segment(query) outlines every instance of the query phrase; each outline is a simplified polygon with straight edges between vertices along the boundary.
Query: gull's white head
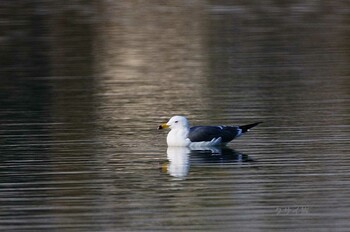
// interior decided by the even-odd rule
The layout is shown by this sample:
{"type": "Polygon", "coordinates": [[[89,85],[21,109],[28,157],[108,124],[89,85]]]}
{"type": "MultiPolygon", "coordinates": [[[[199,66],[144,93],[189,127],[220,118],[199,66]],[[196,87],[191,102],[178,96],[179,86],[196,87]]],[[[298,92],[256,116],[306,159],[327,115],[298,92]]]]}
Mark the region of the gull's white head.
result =
{"type": "Polygon", "coordinates": [[[184,128],[188,128],[189,126],[188,122],[186,118],[182,116],[174,116],[166,123],[170,129],[177,129],[184,128]]]}
{"type": "Polygon", "coordinates": [[[188,129],[189,127],[189,125],[187,119],[183,116],[174,116],[166,123],[162,124],[157,128],[160,129],[166,128],[175,129],[188,129]]]}

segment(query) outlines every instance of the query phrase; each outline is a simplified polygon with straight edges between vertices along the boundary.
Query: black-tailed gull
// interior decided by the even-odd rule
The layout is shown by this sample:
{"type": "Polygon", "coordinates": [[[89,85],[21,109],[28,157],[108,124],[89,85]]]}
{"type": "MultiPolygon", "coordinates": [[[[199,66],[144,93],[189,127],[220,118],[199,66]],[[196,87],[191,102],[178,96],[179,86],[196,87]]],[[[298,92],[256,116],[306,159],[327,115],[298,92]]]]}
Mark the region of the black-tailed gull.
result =
{"type": "Polygon", "coordinates": [[[198,146],[213,146],[224,145],[248,131],[257,125],[261,122],[240,126],[198,126],[190,127],[188,122],[186,118],[182,116],[174,116],[166,123],[164,123],[159,126],[158,129],[170,128],[171,129],[167,136],[167,142],[168,146],[189,146],[193,147],[198,146]]]}

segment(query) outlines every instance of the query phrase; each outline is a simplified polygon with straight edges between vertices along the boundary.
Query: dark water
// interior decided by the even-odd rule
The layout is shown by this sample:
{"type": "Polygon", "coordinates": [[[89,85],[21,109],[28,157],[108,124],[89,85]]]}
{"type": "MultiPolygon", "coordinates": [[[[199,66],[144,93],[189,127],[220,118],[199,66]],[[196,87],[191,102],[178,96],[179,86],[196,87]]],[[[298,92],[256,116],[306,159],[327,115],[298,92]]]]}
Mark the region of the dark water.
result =
{"type": "Polygon", "coordinates": [[[67,6],[60,1],[38,1],[27,3],[23,1],[3,1],[1,9],[0,30],[0,227],[1,231],[195,231],[348,231],[350,210],[350,49],[349,4],[345,1],[324,1],[269,3],[250,3],[226,1],[109,1],[90,2],[72,1],[67,6]],[[166,148],[166,132],[156,131],[157,125],[175,114],[187,115],[192,125],[219,124],[233,125],[265,121],[249,133],[224,148],[193,150],[185,148],[166,148]]]}

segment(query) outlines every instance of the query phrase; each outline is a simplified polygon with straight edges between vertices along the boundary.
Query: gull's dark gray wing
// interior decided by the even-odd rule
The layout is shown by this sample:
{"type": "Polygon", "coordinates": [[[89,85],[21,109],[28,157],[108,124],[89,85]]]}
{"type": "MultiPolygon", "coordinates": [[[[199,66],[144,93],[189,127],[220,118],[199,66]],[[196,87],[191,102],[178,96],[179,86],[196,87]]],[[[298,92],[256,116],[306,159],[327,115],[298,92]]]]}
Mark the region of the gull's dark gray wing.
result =
{"type": "Polygon", "coordinates": [[[221,137],[221,142],[223,143],[227,143],[234,139],[235,138],[248,131],[262,122],[258,122],[256,123],[240,126],[199,126],[191,127],[190,130],[188,137],[191,141],[191,142],[195,142],[210,141],[213,139],[217,139],[217,138],[221,137]]]}
{"type": "Polygon", "coordinates": [[[191,127],[190,130],[188,137],[191,141],[191,142],[195,142],[210,141],[213,139],[217,139],[217,138],[221,137],[221,141],[222,143],[226,143],[232,140],[236,137],[240,135],[242,131],[239,127],[235,126],[194,126],[196,127],[191,127]]]}

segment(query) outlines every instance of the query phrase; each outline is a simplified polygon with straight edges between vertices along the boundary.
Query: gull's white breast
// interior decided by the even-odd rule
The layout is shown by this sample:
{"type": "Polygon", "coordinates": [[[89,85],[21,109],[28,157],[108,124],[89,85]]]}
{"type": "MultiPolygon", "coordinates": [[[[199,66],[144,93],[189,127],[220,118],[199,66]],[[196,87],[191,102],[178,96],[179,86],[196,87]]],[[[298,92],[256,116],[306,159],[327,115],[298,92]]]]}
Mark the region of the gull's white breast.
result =
{"type": "Polygon", "coordinates": [[[167,138],[167,142],[168,146],[187,146],[192,142],[188,139],[187,135],[188,136],[189,131],[185,129],[172,129],[168,134],[167,138]]]}

